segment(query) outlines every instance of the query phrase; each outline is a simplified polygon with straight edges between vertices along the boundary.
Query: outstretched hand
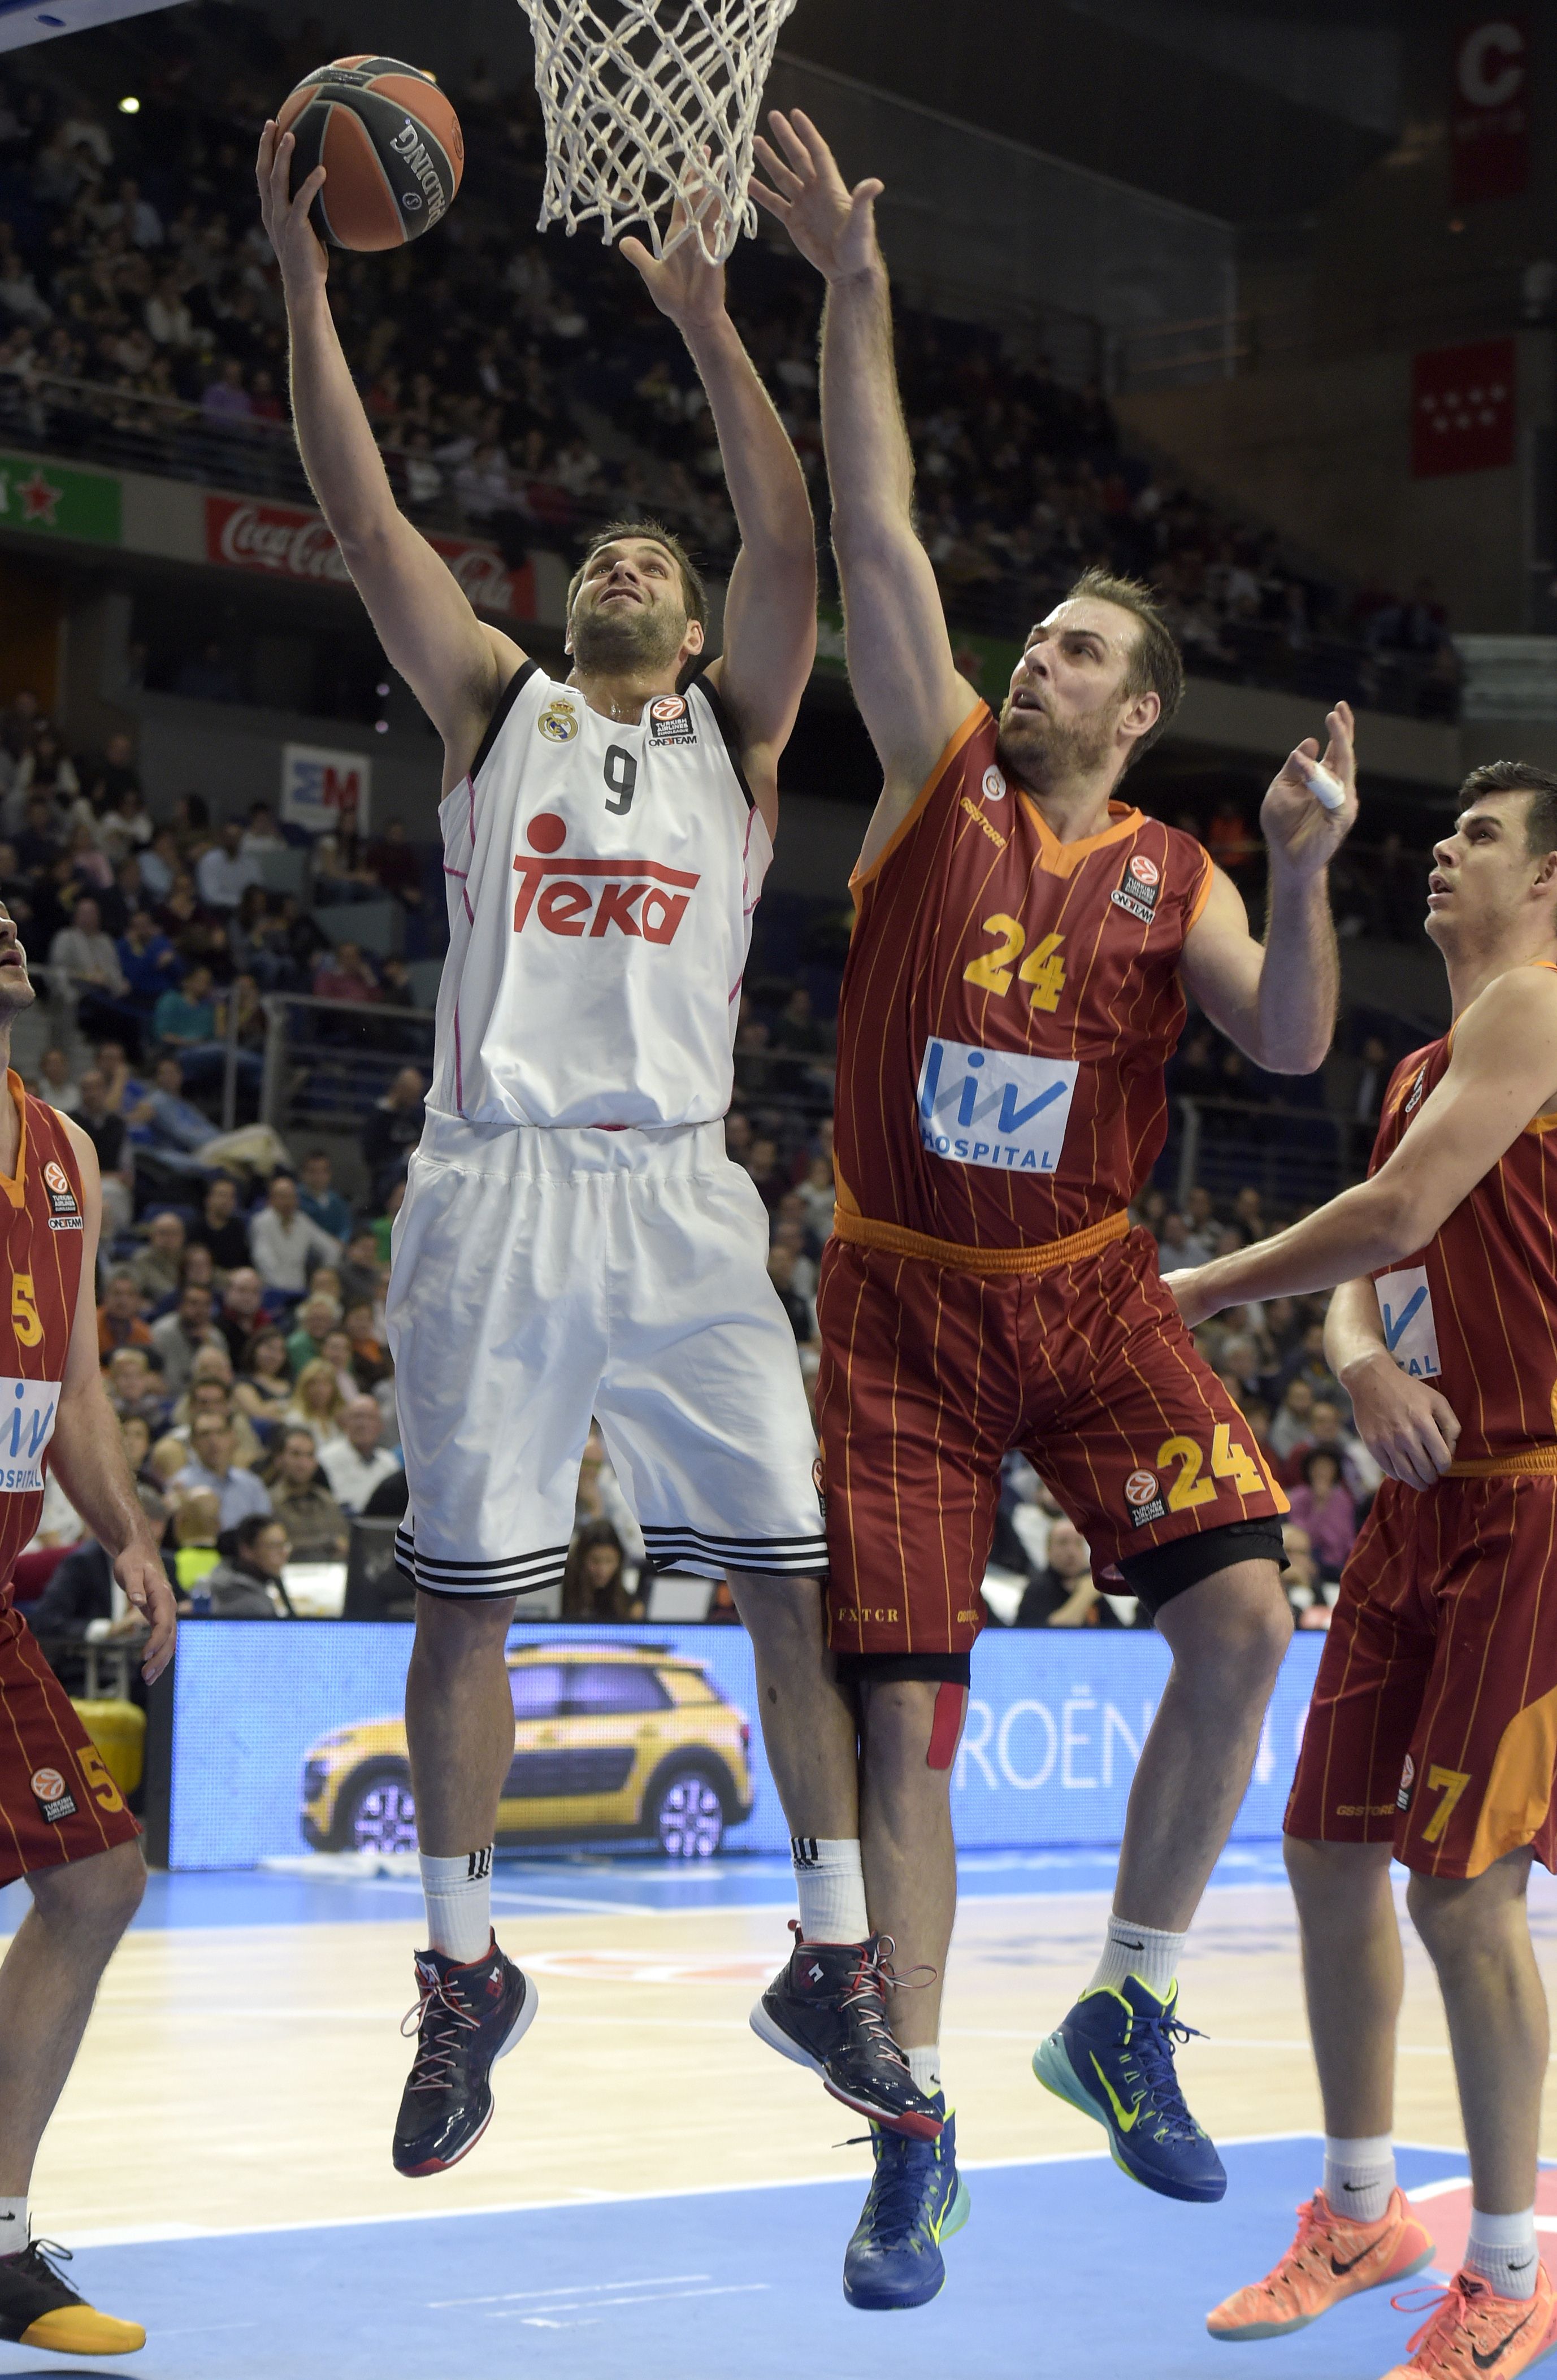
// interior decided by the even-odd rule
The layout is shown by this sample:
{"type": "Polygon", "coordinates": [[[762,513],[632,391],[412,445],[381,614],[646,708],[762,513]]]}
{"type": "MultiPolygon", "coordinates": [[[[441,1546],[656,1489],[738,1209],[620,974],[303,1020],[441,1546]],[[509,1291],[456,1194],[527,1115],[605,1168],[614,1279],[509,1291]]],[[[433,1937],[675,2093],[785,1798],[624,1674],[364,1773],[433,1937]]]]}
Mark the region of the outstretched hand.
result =
{"type": "Polygon", "coordinates": [[[785,225],[798,250],[829,282],[851,278],[869,270],[879,257],[873,204],[885,187],[878,178],[863,180],[850,192],[826,141],[805,113],[772,111],[769,118],[776,146],[758,135],[754,149],[772,188],[752,177],[749,187],[753,200],[785,225]]]}
{"type": "Polygon", "coordinates": [[[288,287],[324,284],[328,269],[327,251],[310,225],[310,211],[326,178],[324,166],[315,167],[294,196],[289,184],[296,140],[290,132],[279,136],[273,119],[265,124],[259,147],[256,172],[263,224],[280,264],[284,282],[288,287]]]}
{"type": "Polygon", "coordinates": [[[1268,790],[1260,812],[1261,828],[1272,856],[1306,871],[1316,871],[1329,862],[1355,824],[1357,813],[1354,716],[1348,704],[1341,700],[1327,717],[1328,742],[1320,762],[1319,741],[1309,737],[1299,744],[1268,790]],[[1342,786],[1345,801],[1336,811],[1327,808],[1313,790],[1305,763],[1320,763],[1342,786]]]}
{"type": "MultiPolygon", "coordinates": [[[[724,267],[709,263],[695,235],[687,237],[669,257],[656,258],[643,241],[631,236],[619,241],[620,253],[638,270],[656,308],[684,332],[717,321],[725,311],[724,267]]],[[[715,195],[711,184],[700,197],[695,190],[692,209],[678,196],[671,216],[670,236],[674,238],[692,219],[700,220],[715,195]]]]}

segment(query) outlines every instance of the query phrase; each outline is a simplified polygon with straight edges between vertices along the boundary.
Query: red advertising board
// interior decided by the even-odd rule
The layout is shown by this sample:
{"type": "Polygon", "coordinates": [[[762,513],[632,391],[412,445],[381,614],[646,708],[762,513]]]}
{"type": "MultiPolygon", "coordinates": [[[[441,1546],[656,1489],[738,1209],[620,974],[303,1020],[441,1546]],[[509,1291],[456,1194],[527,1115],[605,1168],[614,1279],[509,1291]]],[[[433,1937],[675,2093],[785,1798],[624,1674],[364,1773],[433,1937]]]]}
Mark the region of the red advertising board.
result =
{"type": "MultiPolygon", "coordinates": [[[[319,515],[302,508],[268,501],[211,494],[205,498],[205,538],[208,561],[228,566],[265,573],[281,579],[347,587],[350,578],[332,532],[319,515]]],[[[535,617],[534,572],[528,562],[514,571],[491,543],[425,531],[429,544],[442,556],[476,609],[523,622],[535,617]]]]}
{"type": "Polygon", "coordinates": [[[1515,459],[1515,344],[1511,337],[1417,353],[1413,361],[1412,475],[1420,478],[1512,467],[1515,459]]]}
{"type": "Polygon", "coordinates": [[[1451,119],[1453,201],[1457,205],[1523,196],[1528,185],[1530,140],[1530,17],[1523,11],[1510,11],[1462,20],[1454,30],[1451,119]]]}

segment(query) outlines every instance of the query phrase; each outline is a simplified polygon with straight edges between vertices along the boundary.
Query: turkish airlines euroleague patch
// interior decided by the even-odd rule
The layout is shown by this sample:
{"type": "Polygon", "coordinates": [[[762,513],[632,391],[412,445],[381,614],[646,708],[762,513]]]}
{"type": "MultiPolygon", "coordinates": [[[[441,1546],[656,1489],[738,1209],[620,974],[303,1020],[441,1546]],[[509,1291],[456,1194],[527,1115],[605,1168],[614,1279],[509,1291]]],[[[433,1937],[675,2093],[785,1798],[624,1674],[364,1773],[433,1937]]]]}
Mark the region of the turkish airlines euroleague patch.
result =
{"type": "Polygon", "coordinates": [[[686,697],[669,696],[655,699],[649,705],[648,713],[651,743],[658,745],[695,745],[696,732],[686,697]]]}
{"type": "Polygon", "coordinates": [[[1120,884],[1112,894],[1112,902],[1145,924],[1151,924],[1162,886],[1161,871],[1156,863],[1144,854],[1133,854],[1128,860],[1120,884]]]}
{"type": "Polygon", "coordinates": [[[30,1786],[45,1821],[52,1825],[77,1814],[77,1805],[62,1773],[55,1767],[39,1767],[30,1778],[30,1786]]]}

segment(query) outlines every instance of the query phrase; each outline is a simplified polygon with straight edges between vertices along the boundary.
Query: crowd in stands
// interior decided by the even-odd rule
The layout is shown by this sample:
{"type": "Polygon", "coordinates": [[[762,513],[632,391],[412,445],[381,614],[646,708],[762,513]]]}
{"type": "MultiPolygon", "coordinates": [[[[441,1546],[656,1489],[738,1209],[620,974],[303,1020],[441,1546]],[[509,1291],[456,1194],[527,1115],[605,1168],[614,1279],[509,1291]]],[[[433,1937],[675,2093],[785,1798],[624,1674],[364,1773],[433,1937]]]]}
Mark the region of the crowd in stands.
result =
{"type": "MultiPolygon", "coordinates": [[[[256,211],[251,165],[262,115],[327,48],[316,22],[282,43],[258,12],[231,6],[215,26],[174,15],[138,29],[139,113],[112,115],[49,49],[15,62],[0,85],[0,413],[18,438],[84,448],[104,429],[163,443],[167,468],[263,488],[288,461],[285,318],[275,265],[256,211]]],[[[359,384],[403,499],[416,516],[492,536],[513,563],[532,547],[564,545],[582,520],[645,505],[673,521],[712,565],[729,562],[733,528],[712,419],[685,353],[622,261],[595,244],[532,235],[545,153],[533,89],[502,90],[480,66],[458,93],[468,165],[459,203],[432,238],[388,257],[335,258],[329,285],[359,384]]],[[[899,354],[927,541],[955,622],[1014,636],[1091,563],[1151,578],[1193,669],[1452,716],[1459,665],[1434,588],[1345,589],[1128,448],[1101,386],[1064,386],[1042,356],[1017,358],[992,330],[903,310],[899,354]]],[[[766,237],[743,248],[732,282],[740,322],[820,498],[823,473],[818,402],[815,277],[766,237]]],[[[184,663],[187,692],[237,693],[237,677],[219,643],[184,663]]]]}

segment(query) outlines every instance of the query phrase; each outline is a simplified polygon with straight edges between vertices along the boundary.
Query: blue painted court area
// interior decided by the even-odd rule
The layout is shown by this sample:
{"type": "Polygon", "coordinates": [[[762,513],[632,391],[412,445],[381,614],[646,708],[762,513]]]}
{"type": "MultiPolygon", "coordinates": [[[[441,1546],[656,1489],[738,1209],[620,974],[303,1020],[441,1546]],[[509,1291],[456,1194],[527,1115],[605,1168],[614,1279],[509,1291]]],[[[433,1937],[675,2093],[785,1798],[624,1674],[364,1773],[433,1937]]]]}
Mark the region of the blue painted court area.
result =
{"type": "MultiPolygon", "coordinates": [[[[949,2286],[930,2308],[890,2317],[856,2313],[840,2296],[840,2259],[864,2189],[858,2177],[809,2185],[102,2248],[81,2252],[75,2272],[99,2302],[145,2321],[152,2343],[113,2368],[162,2380],[452,2380],[502,2371],[531,2380],[791,2380],[797,2372],[831,2380],[882,2362],[898,2380],[1033,2380],[1036,2374],[1153,2380],[1375,2380],[1397,2360],[1415,2320],[1392,2311],[1386,2292],[1360,2299],[1294,2338],[1238,2349],[1210,2341],[1204,2312],[1234,2287],[1262,2274],[1292,2236],[1294,2205],[1315,2185],[1319,2142],[1289,2139],[1231,2148],[1229,2197],[1217,2208],[1178,2206],[1130,2186],[1103,2156],[971,2169],[972,2221],[948,2247],[949,2286]]],[[[1406,2187],[1464,2171],[1448,2153],[1405,2151],[1400,2161],[1406,2187]]],[[[55,2360],[0,2347],[0,2375],[63,2369],[55,2360]]]]}
{"type": "MultiPolygon", "coordinates": [[[[788,1856],[747,1854],[696,1864],[647,1858],[573,1855],[497,1861],[494,1870],[493,1908],[498,1916],[644,1913],[729,1908],[793,1908],[793,1875],[788,1856]]],[[[375,1873],[348,1860],[300,1859],[286,1867],[152,1875],[136,1925],[143,1928],[298,1925],[417,1919],[423,1904],[412,1858],[397,1872],[375,1873]]],[[[1113,1848],[969,1852],[959,1860],[959,1890],[964,1898],[1043,1896],[1112,1889],[1117,1856],[1113,1848]]],[[[1284,1882],[1280,1843],[1242,1845],[1225,1853],[1211,1881],[1214,1888],[1284,1882]]],[[[0,1890],[0,1935],[12,1933],[29,1906],[25,1886],[0,1890]]]]}

